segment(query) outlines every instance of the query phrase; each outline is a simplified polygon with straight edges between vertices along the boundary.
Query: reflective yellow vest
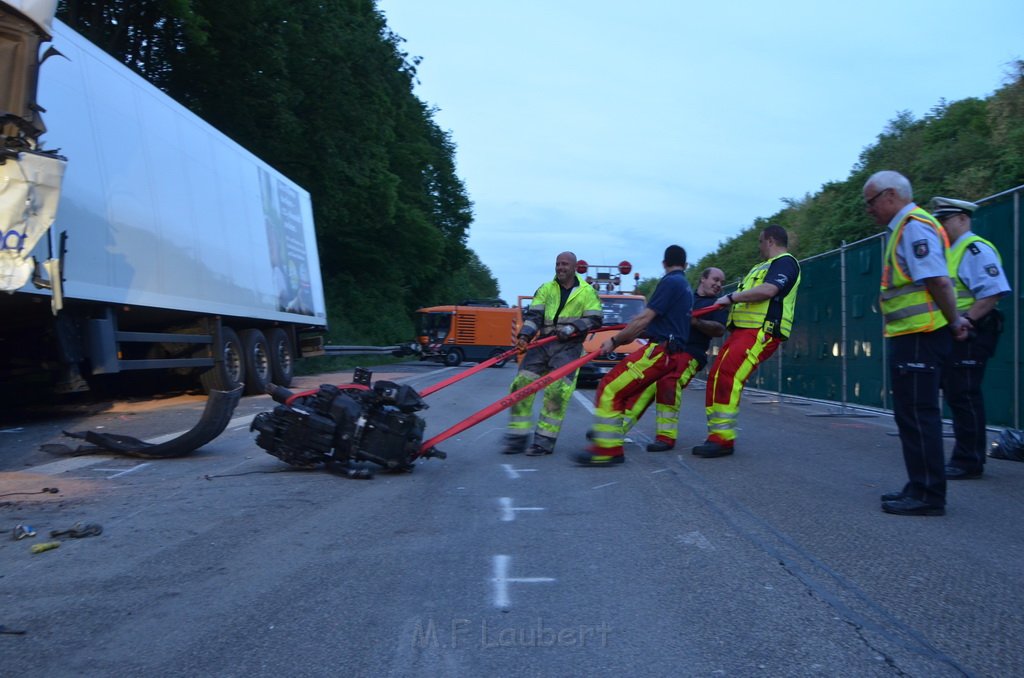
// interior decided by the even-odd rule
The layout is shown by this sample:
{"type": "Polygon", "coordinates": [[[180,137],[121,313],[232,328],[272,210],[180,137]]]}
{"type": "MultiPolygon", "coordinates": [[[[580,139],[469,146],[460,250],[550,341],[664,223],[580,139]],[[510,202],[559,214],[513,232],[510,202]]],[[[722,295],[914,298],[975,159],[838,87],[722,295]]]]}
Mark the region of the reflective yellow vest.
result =
{"type": "Polygon", "coordinates": [[[958,270],[968,246],[975,242],[981,242],[992,248],[1001,264],[1001,256],[992,243],[981,237],[972,233],[957,241],[947,253],[947,262],[949,275],[953,282],[955,289],[958,311],[964,311],[974,304],[975,298],[971,290],[966,287],[958,276],[958,270]]]}
{"type": "Polygon", "coordinates": [[[521,333],[530,336],[539,332],[541,337],[555,332],[560,327],[567,324],[575,324],[579,319],[589,319],[584,328],[577,325],[583,331],[600,327],[603,313],[601,302],[596,290],[579,275],[575,273],[578,283],[571,292],[557,319],[555,318],[561,298],[560,285],[557,280],[551,280],[540,286],[531,300],[529,310],[525,316],[521,333]]]}
{"type": "Polygon", "coordinates": [[[905,226],[911,220],[916,220],[935,229],[944,245],[944,251],[949,249],[949,238],[942,226],[927,212],[916,206],[904,218],[888,239],[884,256],[880,295],[880,303],[884,321],[884,336],[890,337],[919,332],[929,332],[947,325],[947,321],[923,283],[915,283],[899,265],[896,255],[897,247],[905,226]]]}
{"type": "MultiPolygon", "coordinates": [[[[738,302],[730,309],[729,325],[742,328],[764,328],[766,332],[782,340],[788,339],[792,330],[797,288],[800,282],[799,263],[797,279],[787,296],[782,297],[776,296],[769,299],[752,303],[738,302]]],[[[737,291],[752,289],[763,282],[772,263],[779,258],[793,255],[785,252],[759,264],[749,271],[737,291]]]]}

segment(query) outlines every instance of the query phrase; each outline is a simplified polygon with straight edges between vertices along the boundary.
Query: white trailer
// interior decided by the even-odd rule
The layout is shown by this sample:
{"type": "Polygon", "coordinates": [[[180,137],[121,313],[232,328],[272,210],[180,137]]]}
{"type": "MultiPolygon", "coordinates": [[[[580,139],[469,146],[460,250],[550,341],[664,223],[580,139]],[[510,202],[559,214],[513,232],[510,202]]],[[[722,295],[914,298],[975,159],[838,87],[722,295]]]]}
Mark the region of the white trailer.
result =
{"type": "MultiPolygon", "coordinates": [[[[291,379],[294,357],[316,351],[327,319],[309,194],[62,23],[31,14],[40,5],[56,5],[52,0],[3,2],[0,11],[0,72],[9,72],[19,56],[31,63],[48,36],[56,52],[38,66],[38,103],[44,110],[45,127],[34,104],[18,108],[23,92],[0,92],[6,143],[0,169],[0,379],[50,379],[56,389],[81,389],[94,379],[144,369],[170,369],[198,374],[206,387],[227,390],[245,381],[247,393],[262,392],[269,381],[286,386],[291,379]],[[10,25],[34,25],[39,42],[9,49],[10,25]]],[[[22,89],[31,91],[34,75],[30,72],[22,89]]]]}

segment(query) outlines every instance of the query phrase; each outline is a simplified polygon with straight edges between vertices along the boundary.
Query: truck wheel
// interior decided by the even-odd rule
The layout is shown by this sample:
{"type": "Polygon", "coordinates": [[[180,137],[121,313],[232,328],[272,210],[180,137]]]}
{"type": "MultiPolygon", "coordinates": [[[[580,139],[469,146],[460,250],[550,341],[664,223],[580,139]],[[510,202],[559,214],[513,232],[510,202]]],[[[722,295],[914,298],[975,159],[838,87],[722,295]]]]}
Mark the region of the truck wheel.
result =
{"type": "Polygon", "coordinates": [[[259,329],[247,329],[240,333],[243,350],[245,369],[245,393],[251,395],[264,394],[271,379],[271,363],[270,350],[265,335],[259,329]]]}
{"type": "Polygon", "coordinates": [[[273,383],[279,386],[286,387],[291,385],[294,375],[294,353],[287,332],[280,328],[271,328],[266,333],[266,337],[269,348],[272,379],[273,383]]]}
{"type": "Polygon", "coordinates": [[[214,366],[201,375],[201,381],[204,388],[208,391],[214,390],[229,391],[238,387],[245,378],[245,371],[244,352],[238,336],[230,327],[221,326],[214,343],[212,350],[215,362],[214,366]]]}
{"type": "Polygon", "coordinates": [[[451,348],[444,356],[444,363],[446,366],[453,367],[459,365],[463,359],[462,352],[457,348],[451,348]]]}
{"type": "MultiPolygon", "coordinates": [[[[490,367],[495,368],[500,368],[504,366],[508,362],[508,358],[497,362],[490,367]]],[[[489,358],[493,358],[500,355],[505,352],[501,349],[494,349],[489,356],[489,358]]]]}

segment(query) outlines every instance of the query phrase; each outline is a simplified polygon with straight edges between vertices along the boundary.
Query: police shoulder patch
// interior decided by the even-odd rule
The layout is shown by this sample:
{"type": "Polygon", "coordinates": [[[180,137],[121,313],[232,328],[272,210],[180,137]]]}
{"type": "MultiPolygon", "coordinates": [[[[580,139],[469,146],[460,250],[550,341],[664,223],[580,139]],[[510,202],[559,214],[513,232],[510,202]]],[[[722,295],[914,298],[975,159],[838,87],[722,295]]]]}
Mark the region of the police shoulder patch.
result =
{"type": "Polygon", "coordinates": [[[976,243],[969,243],[968,248],[969,252],[973,255],[979,255],[981,252],[980,248],[978,247],[976,243]]]}
{"type": "Polygon", "coordinates": [[[991,277],[998,277],[1000,272],[998,266],[994,264],[990,264],[985,267],[986,273],[991,277]]]}
{"type": "Polygon", "coordinates": [[[929,252],[929,245],[927,240],[921,239],[923,240],[914,241],[912,245],[914,256],[919,259],[928,256],[929,252]]]}

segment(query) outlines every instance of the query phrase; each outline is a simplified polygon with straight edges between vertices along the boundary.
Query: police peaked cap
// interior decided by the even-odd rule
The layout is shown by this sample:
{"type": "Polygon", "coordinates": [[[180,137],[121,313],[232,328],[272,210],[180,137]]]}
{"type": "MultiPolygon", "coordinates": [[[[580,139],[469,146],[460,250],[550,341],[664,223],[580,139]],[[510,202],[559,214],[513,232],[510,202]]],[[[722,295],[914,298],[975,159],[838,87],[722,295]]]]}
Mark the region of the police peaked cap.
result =
{"type": "Polygon", "coordinates": [[[977,204],[967,201],[943,197],[934,197],[931,202],[929,210],[934,217],[939,218],[945,217],[960,213],[965,214],[970,217],[978,207],[977,204]]]}

